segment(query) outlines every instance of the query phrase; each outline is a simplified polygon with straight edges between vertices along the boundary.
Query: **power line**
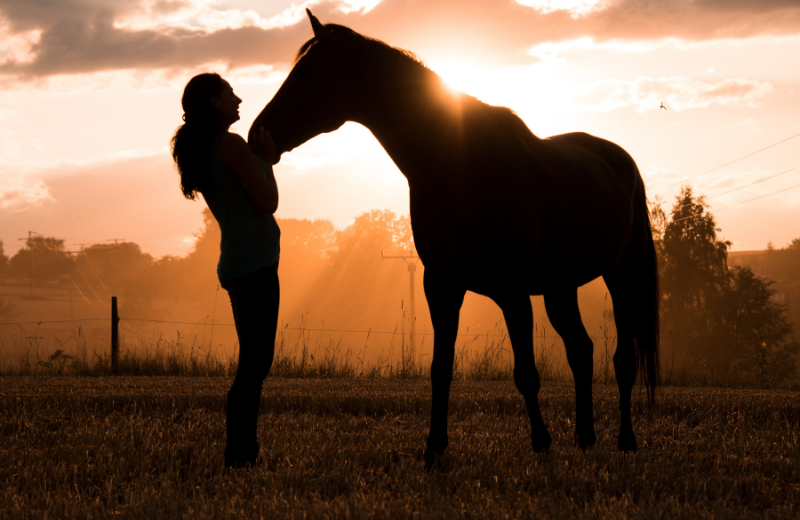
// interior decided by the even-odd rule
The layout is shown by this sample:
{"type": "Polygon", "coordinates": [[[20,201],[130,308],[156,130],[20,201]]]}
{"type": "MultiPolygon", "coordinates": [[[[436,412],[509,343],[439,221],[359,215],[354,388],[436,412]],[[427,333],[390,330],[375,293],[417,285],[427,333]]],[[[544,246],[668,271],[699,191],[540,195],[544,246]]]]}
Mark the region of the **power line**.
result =
{"type": "Polygon", "coordinates": [[[792,186],[779,190],[751,199],[720,208],[715,210],[716,212],[726,209],[743,204],[757,200],[768,196],[790,190],[795,188],[800,187],[800,183],[792,186]]]}
{"type": "MultiPolygon", "coordinates": [[[[209,323],[203,322],[190,322],[180,321],[160,320],[137,318],[132,318],[120,317],[122,321],[152,322],[159,323],[179,324],[194,325],[201,325],[205,326],[209,323]]],[[[217,323],[214,325],[225,326],[230,326],[235,327],[235,324],[231,323],[217,323]]],[[[302,329],[305,330],[313,330],[311,329],[302,329]]]]}
{"type": "MultiPolygon", "coordinates": [[[[712,211],[718,212],[732,207],[741,205],[750,202],[757,200],[779,193],[783,192],[788,191],[795,188],[800,187],[800,183],[792,186],[779,190],[768,193],[754,198],[743,201],[727,206],[720,208],[709,208],[709,211],[714,210],[712,211]]],[[[690,219],[697,218],[694,216],[690,216],[679,219],[674,220],[671,222],[677,222],[690,219]]]]}
{"type": "Polygon", "coordinates": [[[89,258],[89,254],[85,252],[82,247],[82,252],[84,253],[82,257],[85,261],[105,292],[106,292],[107,296],[111,297],[111,294],[106,287],[97,273],[92,264],[89,258]]]}
{"type": "MultiPolygon", "coordinates": [[[[794,340],[795,336],[737,336],[709,335],[707,336],[684,336],[676,338],[672,336],[658,336],[662,339],[695,339],[699,338],[714,339],[732,339],[736,338],[744,340],[749,339],[787,339],[794,340]]],[[[382,334],[398,334],[396,330],[392,331],[360,330],[338,329],[307,328],[303,327],[284,327],[278,330],[316,331],[323,332],[342,332],[359,333],[382,334]]],[[[69,323],[75,321],[108,321],[107,317],[90,319],[63,320],[43,321],[15,322],[0,322],[0,325],[40,324],[59,323],[69,323]]],[[[200,325],[204,325],[204,322],[189,322],[143,319],[122,318],[122,321],[142,321],[162,323],[200,325]]],[[[461,336],[473,337],[476,339],[484,337],[507,337],[508,333],[500,334],[490,334],[463,332],[456,335],[461,336]]],[[[543,338],[552,339],[561,338],[561,335],[536,335],[535,338],[543,338]]],[[[421,334],[427,336],[433,336],[435,332],[426,332],[421,334]]],[[[216,325],[235,326],[235,324],[230,324],[225,323],[216,325]]]]}
{"type": "Polygon", "coordinates": [[[716,167],[706,171],[677,182],[664,186],[653,191],[654,194],[663,190],[707,174],[757,154],[790,140],[800,136],[800,132],[783,140],[772,144],[766,147],[716,167]]]}
{"type": "Polygon", "coordinates": [[[0,325],[15,325],[34,324],[41,325],[39,324],[62,323],[72,323],[78,321],[84,322],[87,321],[109,321],[105,318],[85,318],[87,319],[63,320],[37,321],[15,322],[0,322],[0,325]]]}
{"type": "MultiPolygon", "coordinates": [[[[347,325],[348,327],[357,323],[372,312],[378,308],[378,306],[384,303],[389,299],[395,295],[390,294],[380,302],[379,302],[366,312],[356,319],[352,321],[347,325]]],[[[348,329],[343,329],[346,330],[348,329]]]]}
{"type": "MultiPolygon", "coordinates": [[[[75,245],[79,245],[74,242],[77,241],[84,241],[88,244],[83,245],[107,245],[102,242],[114,241],[114,244],[106,244],[112,246],[119,245],[125,241],[125,239],[105,239],[101,240],[97,239],[82,238],[76,237],[54,236],[47,238],[54,238],[65,241],[69,240],[75,245]]],[[[171,247],[160,247],[134,242],[135,244],[144,249],[165,250],[174,251],[181,248],[171,247]]],[[[31,232],[39,236],[44,236],[35,232],[31,232]]],[[[18,240],[28,240],[28,238],[21,238],[18,240]]]]}
{"type": "MultiPolygon", "coordinates": [[[[760,179],[748,184],[741,186],[720,194],[714,195],[710,197],[705,197],[704,200],[708,200],[723,196],[734,192],[744,188],[763,182],[790,172],[795,170],[800,169],[800,166],[797,166],[790,169],[771,176],[760,179]]],[[[697,203],[689,203],[681,206],[681,208],[697,205],[697,203]]]]}
{"type": "MultiPolygon", "coordinates": [[[[59,253],[65,253],[65,251],[61,251],[54,248],[50,245],[43,241],[42,243],[51,251],[56,254],[54,256],[60,260],[65,265],[67,270],[69,271],[69,262],[62,257],[59,253]]],[[[83,298],[96,314],[100,314],[95,308],[94,306],[81,290],[70,273],[70,278],[73,284],[83,298]]],[[[103,301],[98,294],[97,294],[80,267],[77,263],[74,263],[90,289],[97,299],[96,301],[103,301]]],[[[37,249],[41,251],[41,250],[37,244],[37,249]]]]}
{"type": "Polygon", "coordinates": [[[793,171],[799,169],[800,169],[800,166],[797,166],[771,176],[760,179],[748,184],[738,187],[727,192],[712,196],[705,199],[708,200],[726,195],[747,187],[766,181],[793,171]]]}

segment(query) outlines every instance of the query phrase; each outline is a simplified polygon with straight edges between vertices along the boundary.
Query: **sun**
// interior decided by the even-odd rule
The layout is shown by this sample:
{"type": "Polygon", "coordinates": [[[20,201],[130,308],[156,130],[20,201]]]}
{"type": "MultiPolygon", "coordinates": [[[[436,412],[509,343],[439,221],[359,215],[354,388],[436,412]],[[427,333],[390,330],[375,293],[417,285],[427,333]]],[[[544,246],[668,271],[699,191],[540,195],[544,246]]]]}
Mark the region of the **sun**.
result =
{"type": "Polygon", "coordinates": [[[428,64],[431,70],[435,72],[454,90],[463,92],[472,95],[477,95],[485,81],[482,77],[482,69],[465,60],[455,59],[443,59],[439,60],[431,60],[428,64]]]}
{"type": "Polygon", "coordinates": [[[503,83],[502,77],[507,76],[507,71],[503,69],[484,66],[468,59],[450,57],[426,60],[428,67],[440,76],[453,92],[461,92],[485,102],[502,104],[504,93],[508,92],[511,86],[503,83]]]}

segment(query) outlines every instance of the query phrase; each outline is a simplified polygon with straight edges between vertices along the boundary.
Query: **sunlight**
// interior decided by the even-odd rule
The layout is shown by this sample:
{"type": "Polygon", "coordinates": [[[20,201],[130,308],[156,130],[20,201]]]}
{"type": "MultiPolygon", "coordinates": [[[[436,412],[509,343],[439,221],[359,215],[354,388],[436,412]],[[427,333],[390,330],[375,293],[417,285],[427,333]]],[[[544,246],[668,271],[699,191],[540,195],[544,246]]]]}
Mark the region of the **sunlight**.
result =
{"type": "Polygon", "coordinates": [[[477,96],[483,82],[482,79],[481,69],[465,60],[451,59],[445,59],[443,60],[436,60],[429,62],[430,68],[444,79],[447,84],[454,90],[477,96]]]}
{"type": "Polygon", "coordinates": [[[569,11],[574,19],[596,10],[602,9],[606,5],[599,0],[516,0],[519,4],[534,8],[544,14],[547,14],[556,11],[569,11]]]}
{"type": "Polygon", "coordinates": [[[442,77],[446,84],[456,91],[463,92],[488,104],[509,107],[522,117],[534,132],[543,135],[549,135],[568,130],[564,126],[570,124],[570,118],[564,115],[571,112],[570,102],[575,90],[575,78],[571,77],[568,70],[556,63],[539,63],[521,66],[503,67],[490,67],[478,65],[465,59],[449,57],[425,59],[430,68],[442,77]]]}

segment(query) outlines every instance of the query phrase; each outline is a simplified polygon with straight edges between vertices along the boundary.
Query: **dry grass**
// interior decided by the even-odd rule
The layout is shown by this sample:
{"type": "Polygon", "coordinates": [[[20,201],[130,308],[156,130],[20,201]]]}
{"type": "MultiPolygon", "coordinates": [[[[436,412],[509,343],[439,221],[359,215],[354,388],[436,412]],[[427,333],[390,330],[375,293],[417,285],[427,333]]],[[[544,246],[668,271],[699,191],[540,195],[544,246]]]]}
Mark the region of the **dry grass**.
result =
{"type": "Polygon", "coordinates": [[[702,518],[797,518],[800,501],[800,405],[797,392],[700,389],[663,389],[657,411],[648,418],[640,395],[635,404],[635,427],[642,449],[635,455],[621,455],[614,450],[617,420],[615,387],[597,384],[594,394],[599,445],[585,454],[572,446],[573,396],[571,385],[547,383],[541,393],[544,415],[555,441],[551,453],[539,457],[531,452],[523,403],[510,381],[455,382],[451,396],[450,445],[441,471],[425,474],[422,459],[428,417],[429,383],[419,380],[379,379],[267,379],[259,427],[264,465],[253,470],[222,471],[226,378],[141,378],[0,377],[0,518],[294,518],[702,518]]]}
{"type": "MultiPolygon", "coordinates": [[[[209,342],[177,332],[169,336],[155,333],[136,339],[121,336],[119,364],[116,371],[112,371],[108,342],[94,343],[78,327],[66,338],[36,333],[13,335],[8,342],[0,336],[0,376],[174,376],[231,377],[236,373],[238,344],[213,346],[209,342]]],[[[430,379],[431,336],[423,336],[416,355],[409,354],[408,335],[396,333],[381,347],[371,344],[370,334],[360,345],[344,342],[342,335],[323,335],[317,330],[303,329],[294,332],[284,328],[278,330],[271,376],[287,378],[355,378],[430,379]]],[[[674,340],[662,342],[661,386],[684,387],[766,388],[800,391],[800,359],[796,356],[764,362],[761,358],[743,359],[733,365],[725,360],[714,360],[705,355],[704,345],[681,344],[674,340]]],[[[456,381],[509,381],[513,379],[513,355],[508,337],[499,321],[490,335],[462,333],[457,343],[453,376],[456,381]]],[[[549,382],[572,383],[572,373],[567,365],[564,347],[560,338],[548,335],[543,323],[534,334],[534,349],[537,369],[542,380],[549,382]]],[[[615,378],[612,356],[616,349],[616,338],[607,327],[594,336],[594,383],[614,384],[615,378]]]]}

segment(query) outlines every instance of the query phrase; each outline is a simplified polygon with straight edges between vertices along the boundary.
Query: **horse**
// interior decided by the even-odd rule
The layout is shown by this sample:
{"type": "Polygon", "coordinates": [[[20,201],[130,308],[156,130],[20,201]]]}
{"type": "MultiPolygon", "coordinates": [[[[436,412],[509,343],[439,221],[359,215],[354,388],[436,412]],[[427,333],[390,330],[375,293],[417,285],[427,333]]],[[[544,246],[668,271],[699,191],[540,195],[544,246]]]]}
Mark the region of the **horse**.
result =
{"type": "Polygon", "coordinates": [[[350,120],[368,128],[407,179],[410,192],[410,216],[415,246],[424,267],[424,287],[435,335],[430,375],[432,390],[430,427],[425,454],[426,468],[435,468],[448,446],[447,415],[460,310],[467,290],[489,297],[502,309],[515,359],[513,379],[525,402],[531,425],[531,444],[535,453],[549,450],[552,440],[539,408],[540,381],[533,353],[533,316],[530,295],[543,295],[548,319],[564,342],[568,364],[574,376],[576,409],[575,444],[584,450],[596,443],[592,403],[593,343],[583,326],[577,300],[577,288],[602,275],[612,298],[618,341],[613,359],[619,393],[620,426],[617,444],[620,451],[636,451],[637,443],[631,420],[631,396],[638,372],[650,405],[654,404],[659,368],[659,296],[656,257],[644,184],[634,159],[617,144],[585,133],[569,133],[539,139],[511,109],[489,105],[450,88],[414,54],[337,24],[323,24],[307,10],[314,36],[301,46],[288,77],[252,124],[251,132],[262,126],[270,131],[277,148],[275,159],[320,134],[334,131],[350,120]]]}

